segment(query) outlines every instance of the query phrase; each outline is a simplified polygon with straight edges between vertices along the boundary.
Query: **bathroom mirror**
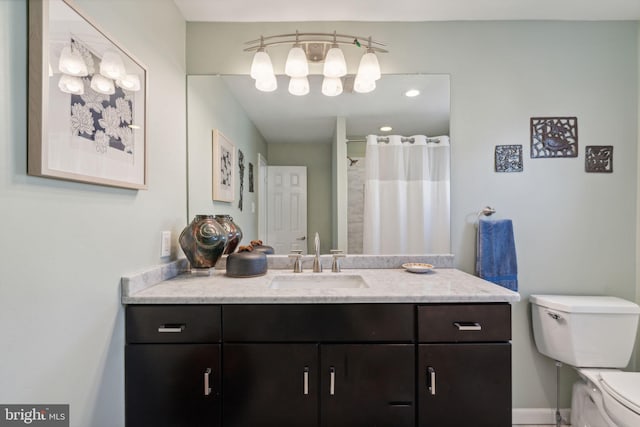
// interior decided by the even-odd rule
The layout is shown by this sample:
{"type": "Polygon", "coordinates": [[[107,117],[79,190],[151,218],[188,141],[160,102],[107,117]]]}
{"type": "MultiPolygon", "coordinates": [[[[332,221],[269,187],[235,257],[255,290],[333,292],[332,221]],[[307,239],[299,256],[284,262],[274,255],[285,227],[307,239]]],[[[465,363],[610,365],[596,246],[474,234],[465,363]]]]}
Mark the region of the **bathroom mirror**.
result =
{"type": "MultiPolygon", "coordinates": [[[[320,232],[322,254],[337,246],[351,254],[361,253],[362,229],[362,196],[352,192],[360,190],[364,173],[365,137],[370,134],[411,136],[415,135],[448,136],[450,127],[450,80],[448,75],[384,75],[373,92],[359,95],[351,90],[352,80],[344,79],[344,93],[333,98],[321,95],[322,75],[309,75],[311,91],[307,96],[297,97],[287,93],[287,76],[278,76],[278,90],[267,93],[258,91],[249,75],[188,76],[188,213],[190,218],[199,213],[210,212],[230,214],[249,232],[244,234],[246,242],[264,233],[258,223],[261,210],[260,194],[264,195],[259,179],[259,153],[269,166],[308,166],[308,194],[307,243],[316,231],[320,232]],[[249,192],[250,182],[244,182],[243,211],[238,208],[238,194],[231,205],[211,202],[211,134],[212,129],[219,129],[243,152],[245,167],[253,169],[254,193],[249,192]],[[418,89],[421,93],[415,97],[404,96],[407,89],[418,89]],[[384,124],[394,127],[389,133],[379,130],[384,124]],[[349,194],[336,195],[340,187],[349,194]],[[339,225],[346,217],[346,226],[339,225]]],[[[450,242],[437,253],[449,253],[450,242]]],[[[244,180],[250,180],[249,173],[245,171],[244,180]]]]}

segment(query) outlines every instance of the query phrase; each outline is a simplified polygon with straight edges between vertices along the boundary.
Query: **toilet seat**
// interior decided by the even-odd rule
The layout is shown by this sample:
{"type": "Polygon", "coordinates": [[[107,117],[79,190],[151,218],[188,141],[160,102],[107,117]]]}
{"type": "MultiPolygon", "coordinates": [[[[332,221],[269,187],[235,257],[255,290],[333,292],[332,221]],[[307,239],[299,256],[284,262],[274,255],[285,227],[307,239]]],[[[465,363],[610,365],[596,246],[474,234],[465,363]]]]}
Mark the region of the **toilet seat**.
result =
{"type": "Polygon", "coordinates": [[[615,423],[621,426],[636,426],[640,425],[640,373],[634,372],[610,371],[600,372],[600,383],[602,390],[603,402],[605,409],[615,423]]]}

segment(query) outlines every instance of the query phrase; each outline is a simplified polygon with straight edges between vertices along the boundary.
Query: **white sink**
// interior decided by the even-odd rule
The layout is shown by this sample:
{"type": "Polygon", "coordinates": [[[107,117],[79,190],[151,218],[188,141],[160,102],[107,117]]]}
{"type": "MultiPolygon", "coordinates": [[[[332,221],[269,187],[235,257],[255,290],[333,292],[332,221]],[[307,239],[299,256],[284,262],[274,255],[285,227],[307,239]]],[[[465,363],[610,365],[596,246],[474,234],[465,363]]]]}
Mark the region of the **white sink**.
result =
{"type": "Polygon", "coordinates": [[[348,275],[332,273],[299,273],[301,274],[283,275],[275,276],[272,280],[269,289],[323,289],[346,288],[367,288],[369,287],[361,275],[348,275]]]}

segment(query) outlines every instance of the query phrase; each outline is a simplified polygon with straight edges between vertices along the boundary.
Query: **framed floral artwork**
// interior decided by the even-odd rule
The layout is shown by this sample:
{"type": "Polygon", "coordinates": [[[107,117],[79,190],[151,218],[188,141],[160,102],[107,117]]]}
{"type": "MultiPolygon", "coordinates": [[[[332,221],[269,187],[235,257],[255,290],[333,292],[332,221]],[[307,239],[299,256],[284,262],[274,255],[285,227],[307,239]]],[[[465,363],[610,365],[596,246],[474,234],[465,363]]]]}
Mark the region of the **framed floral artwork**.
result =
{"type": "Polygon", "coordinates": [[[233,202],[234,198],[234,171],[236,162],[235,145],[221,133],[218,129],[213,129],[213,168],[212,197],[213,201],[233,202]]]}
{"type": "Polygon", "coordinates": [[[37,176],[134,189],[147,189],[147,68],[111,38],[69,0],[29,0],[29,96],[28,119],[28,174],[37,176]]]}

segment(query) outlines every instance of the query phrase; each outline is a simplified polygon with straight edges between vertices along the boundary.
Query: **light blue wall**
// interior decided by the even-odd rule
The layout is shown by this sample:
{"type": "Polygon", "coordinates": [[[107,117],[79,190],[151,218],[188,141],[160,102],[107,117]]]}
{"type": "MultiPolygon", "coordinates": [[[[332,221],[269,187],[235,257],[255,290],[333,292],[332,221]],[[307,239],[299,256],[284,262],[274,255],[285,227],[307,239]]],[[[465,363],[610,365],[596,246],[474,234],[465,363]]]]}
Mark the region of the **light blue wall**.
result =
{"type": "Polygon", "coordinates": [[[115,427],[124,425],[124,318],[120,298],[120,276],[166,260],[160,258],[161,230],[172,230],[175,256],[177,235],[186,224],[185,23],[172,0],[112,0],[108,1],[76,0],[76,4],[149,68],[148,139],[148,191],[134,191],[26,176],[27,85],[27,2],[20,0],[0,0],[0,325],[0,403],[70,403],[71,427],[115,427]]]}
{"type": "MultiPolygon", "coordinates": [[[[350,22],[187,24],[187,66],[190,73],[247,73],[252,56],[241,50],[244,42],[258,37],[295,31],[334,31],[370,35],[388,45],[390,53],[379,56],[383,73],[443,73],[451,75],[452,207],[452,249],[457,267],[473,273],[476,213],[488,204],[496,207],[497,217],[514,219],[522,301],[513,306],[513,395],[515,408],[555,408],[555,370],[552,361],[538,354],[532,341],[528,296],[533,293],[609,294],[636,300],[636,228],[638,117],[638,24],[634,22],[519,22],[358,23],[350,22]],[[569,159],[531,159],[529,155],[529,119],[535,116],[578,116],[580,156],[569,159]],[[494,146],[500,144],[523,144],[525,156],[523,173],[494,173],[494,146]],[[585,174],[584,169],[584,147],[588,145],[614,145],[614,174],[585,174]]],[[[282,66],[287,50],[270,49],[277,73],[282,66]]],[[[570,371],[564,368],[563,407],[569,406],[570,371]]]]}

